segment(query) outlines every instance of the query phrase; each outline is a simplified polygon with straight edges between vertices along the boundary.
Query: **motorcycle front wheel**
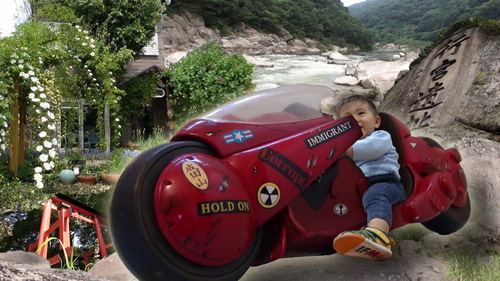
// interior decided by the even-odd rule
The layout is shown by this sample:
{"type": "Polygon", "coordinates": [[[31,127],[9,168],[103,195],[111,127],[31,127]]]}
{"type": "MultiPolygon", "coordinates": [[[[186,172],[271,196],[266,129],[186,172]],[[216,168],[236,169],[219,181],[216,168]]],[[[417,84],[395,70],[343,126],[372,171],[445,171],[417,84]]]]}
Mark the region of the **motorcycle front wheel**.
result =
{"type": "MultiPolygon", "coordinates": [[[[150,281],[159,280],[238,280],[250,266],[257,255],[262,235],[260,228],[256,230],[249,247],[236,259],[226,264],[218,266],[207,266],[191,261],[177,252],[162,233],[156,218],[154,206],[155,187],[162,172],[172,161],[183,154],[196,153],[215,155],[212,151],[201,143],[184,141],[165,144],[155,147],[140,154],[123,172],[115,188],[110,205],[110,224],[114,246],[123,262],[127,267],[138,279],[150,281]]],[[[230,231],[239,231],[235,229],[230,231]]]]}

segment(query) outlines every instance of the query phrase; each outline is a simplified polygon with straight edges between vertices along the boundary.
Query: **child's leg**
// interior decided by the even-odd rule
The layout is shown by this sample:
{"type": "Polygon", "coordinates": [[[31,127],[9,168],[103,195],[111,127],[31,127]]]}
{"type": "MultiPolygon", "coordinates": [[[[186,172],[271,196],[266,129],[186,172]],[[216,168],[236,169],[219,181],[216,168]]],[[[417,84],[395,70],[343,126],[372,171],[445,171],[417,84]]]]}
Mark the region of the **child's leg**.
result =
{"type": "Polygon", "coordinates": [[[376,260],[383,260],[392,256],[391,246],[395,244],[394,240],[388,236],[392,219],[392,205],[397,203],[404,199],[405,194],[401,183],[378,183],[370,187],[363,197],[363,204],[368,216],[368,226],[358,231],[345,232],[336,237],[334,241],[334,247],[336,251],[342,254],[366,258],[376,260]]]}
{"type": "Polygon", "coordinates": [[[403,200],[405,195],[403,186],[401,184],[392,182],[381,182],[373,185],[363,194],[363,205],[367,214],[368,226],[373,226],[387,232],[390,230],[390,226],[392,222],[392,206],[397,203],[403,200]]]}
{"type": "Polygon", "coordinates": [[[367,226],[377,228],[383,231],[388,233],[390,231],[390,227],[389,223],[385,220],[380,218],[373,218],[368,222],[367,226]]]}

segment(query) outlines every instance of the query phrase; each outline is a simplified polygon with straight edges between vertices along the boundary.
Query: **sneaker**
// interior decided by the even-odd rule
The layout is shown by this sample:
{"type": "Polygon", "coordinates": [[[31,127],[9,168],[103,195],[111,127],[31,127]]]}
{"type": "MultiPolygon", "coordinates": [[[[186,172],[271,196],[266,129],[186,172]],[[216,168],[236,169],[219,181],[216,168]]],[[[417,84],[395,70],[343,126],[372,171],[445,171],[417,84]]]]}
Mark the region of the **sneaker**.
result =
{"type": "Polygon", "coordinates": [[[384,260],[392,256],[391,246],[395,246],[395,241],[383,231],[374,227],[364,227],[358,231],[351,231],[343,232],[336,237],[333,242],[333,246],[336,252],[345,255],[365,258],[373,260],[384,260]]]}

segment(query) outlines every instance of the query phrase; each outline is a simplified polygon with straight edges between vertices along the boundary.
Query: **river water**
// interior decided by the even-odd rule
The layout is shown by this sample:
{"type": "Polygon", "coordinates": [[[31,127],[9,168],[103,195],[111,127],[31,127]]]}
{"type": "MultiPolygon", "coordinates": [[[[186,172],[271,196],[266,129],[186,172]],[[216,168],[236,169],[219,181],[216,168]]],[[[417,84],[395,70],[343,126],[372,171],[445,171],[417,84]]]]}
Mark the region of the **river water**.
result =
{"type": "Polygon", "coordinates": [[[333,80],[339,77],[345,76],[345,69],[348,64],[356,64],[362,61],[381,60],[391,61],[393,55],[401,51],[380,49],[368,53],[364,53],[345,55],[351,59],[343,64],[327,64],[329,60],[325,57],[318,55],[284,55],[280,54],[270,55],[261,55],[255,56],[258,60],[273,63],[274,67],[254,67],[253,81],[256,85],[255,91],[273,88],[281,85],[300,84],[306,84],[325,85],[335,90],[340,89],[347,89],[351,87],[333,84],[333,80]]]}

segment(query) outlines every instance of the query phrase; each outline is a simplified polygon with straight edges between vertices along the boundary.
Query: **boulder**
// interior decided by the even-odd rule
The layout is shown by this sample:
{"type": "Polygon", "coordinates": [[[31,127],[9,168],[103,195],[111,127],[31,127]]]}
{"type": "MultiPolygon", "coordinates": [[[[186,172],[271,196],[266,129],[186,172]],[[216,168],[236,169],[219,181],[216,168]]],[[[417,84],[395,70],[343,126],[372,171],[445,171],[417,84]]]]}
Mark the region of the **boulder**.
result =
{"type": "MultiPolygon", "coordinates": [[[[463,159],[461,164],[467,179],[469,196],[472,208],[472,215],[464,230],[456,233],[488,239],[491,243],[484,247],[499,248],[500,222],[500,147],[498,134],[500,130],[500,116],[499,112],[500,102],[500,59],[498,55],[498,46],[500,46],[500,35],[487,35],[479,28],[470,28],[456,33],[439,44],[392,87],[386,94],[380,106],[380,110],[393,114],[410,128],[413,136],[423,136],[433,138],[445,148],[457,147],[463,159]]],[[[453,237],[449,241],[430,236],[427,244],[454,245],[453,237]]]]}
{"type": "Polygon", "coordinates": [[[339,85],[354,86],[359,84],[359,80],[352,76],[343,76],[338,78],[337,78],[333,81],[334,83],[339,85]]]}
{"type": "Polygon", "coordinates": [[[370,78],[367,78],[360,81],[360,85],[364,88],[368,89],[372,89],[377,87],[377,83],[374,79],[370,78]]]}
{"type": "Polygon", "coordinates": [[[101,260],[95,264],[96,265],[89,270],[89,274],[106,278],[112,281],[136,281],[138,280],[127,268],[123,263],[116,252],[106,258],[101,260]]]}
{"type": "Polygon", "coordinates": [[[12,251],[8,252],[0,253],[0,261],[21,264],[26,268],[39,269],[50,269],[50,262],[46,259],[34,253],[21,251],[12,251]]]}
{"type": "Polygon", "coordinates": [[[356,65],[354,65],[350,64],[352,65],[347,65],[345,71],[345,75],[351,76],[355,76],[354,75],[356,71],[356,65]]]}
{"type": "Polygon", "coordinates": [[[483,131],[489,132],[492,136],[500,131],[500,117],[498,113],[500,102],[500,77],[498,73],[500,65],[497,49],[500,44],[500,36],[488,36],[478,28],[473,28],[459,33],[437,46],[426,58],[403,77],[388,93],[382,105],[385,110],[393,112],[404,122],[408,123],[412,129],[430,126],[435,127],[447,126],[452,123],[461,124],[483,131]]]}
{"type": "Polygon", "coordinates": [[[184,51],[180,51],[171,54],[167,56],[165,60],[170,63],[175,63],[177,62],[188,54],[188,52],[184,51]]]}
{"type": "Polygon", "coordinates": [[[246,60],[249,63],[254,65],[258,67],[274,67],[274,64],[269,62],[265,62],[261,61],[256,58],[252,56],[246,55],[244,54],[243,56],[246,60]]]}
{"type": "Polygon", "coordinates": [[[346,56],[345,56],[338,52],[334,51],[327,53],[327,58],[333,60],[348,61],[351,59],[346,56]]]}

